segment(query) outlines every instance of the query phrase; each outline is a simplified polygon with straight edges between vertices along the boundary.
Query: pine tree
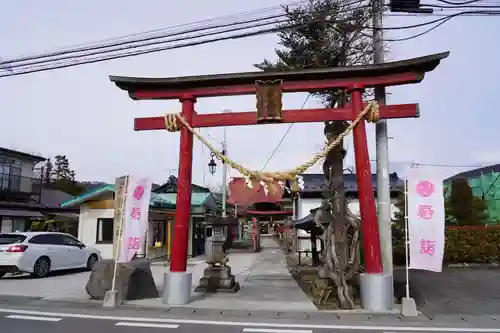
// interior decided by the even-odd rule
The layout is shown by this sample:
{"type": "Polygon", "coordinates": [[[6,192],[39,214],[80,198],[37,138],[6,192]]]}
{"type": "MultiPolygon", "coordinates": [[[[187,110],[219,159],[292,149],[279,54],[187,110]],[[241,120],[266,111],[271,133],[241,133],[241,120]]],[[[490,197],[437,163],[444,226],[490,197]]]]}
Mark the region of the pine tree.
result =
{"type": "Polygon", "coordinates": [[[51,159],[47,159],[43,168],[42,181],[43,183],[48,184],[52,183],[53,169],[53,165],[51,159]]]}
{"type": "Polygon", "coordinates": [[[55,164],[54,171],[55,179],[58,180],[71,180],[71,174],[72,170],[70,168],[69,161],[66,155],[56,155],[55,158],[55,164]]]}
{"type": "MultiPolygon", "coordinates": [[[[346,0],[309,0],[295,7],[283,6],[288,21],[280,26],[284,31],[278,34],[280,48],[276,50],[277,61],[266,60],[254,66],[265,71],[288,70],[351,66],[369,64],[372,59],[372,38],[363,31],[372,17],[370,7],[362,2],[353,3],[346,0]]],[[[350,241],[358,238],[352,235],[359,235],[359,221],[354,221],[346,206],[343,179],[343,160],[346,154],[342,142],[337,148],[332,150],[325,159],[323,167],[326,183],[326,188],[323,205],[319,212],[318,218],[328,226],[322,236],[326,249],[322,260],[324,269],[336,285],[340,308],[354,308],[352,288],[346,285],[359,269],[359,260],[351,257],[353,253],[357,257],[359,242],[350,241]],[[344,232],[345,228],[351,231],[344,232]]],[[[348,98],[339,88],[314,94],[327,107],[343,106],[348,98]]],[[[324,132],[328,143],[345,130],[348,125],[345,121],[325,122],[324,132]]]]}
{"type": "Polygon", "coordinates": [[[53,174],[54,181],[57,188],[65,192],[76,196],[80,194],[86,189],[81,185],[76,182],[76,175],[75,171],[71,169],[69,160],[66,155],[58,155],[54,157],[55,160],[53,174]]]}

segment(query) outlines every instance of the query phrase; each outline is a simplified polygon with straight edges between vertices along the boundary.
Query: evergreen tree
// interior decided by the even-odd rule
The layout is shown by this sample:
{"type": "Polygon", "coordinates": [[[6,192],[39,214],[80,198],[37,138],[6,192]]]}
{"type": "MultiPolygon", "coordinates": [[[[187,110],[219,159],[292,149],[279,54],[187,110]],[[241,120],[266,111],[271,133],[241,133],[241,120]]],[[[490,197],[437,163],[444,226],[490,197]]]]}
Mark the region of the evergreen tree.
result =
{"type": "MultiPolygon", "coordinates": [[[[288,21],[280,25],[284,30],[278,34],[280,48],[276,50],[277,61],[266,60],[254,66],[265,71],[342,67],[369,64],[372,58],[372,38],[363,31],[372,17],[370,7],[366,3],[360,2],[354,3],[347,0],[308,0],[297,6],[283,6],[288,21]]],[[[346,154],[342,143],[326,156],[323,167],[326,183],[323,205],[319,210],[318,220],[328,226],[322,236],[326,248],[322,260],[324,269],[336,284],[340,308],[354,308],[353,291],[347,284],[359,269],[359,260],[351,257],[353,252],[357,257],[358,243],[353,235],[359,233],[358,222],[354,222],[354,214],[349,214],[345,200],[343,177],[343,160],[346,154]],[[354,265],[346,264],[354,261],[354,265]]],[[[333,89],[314,94],[327,107],[342,106],[349,98],[339,89],[333,89]]],[[[325,122],[324,134],[329,143],[347,128],[347,122],[341,121],[325,122]]]]}
{"type": "Polygon", "coordinates": [[[56,188],[75,196],[80,194],[85,191],[85,187],[82,185],[76,182],[76,175],[75,171],[71,169],[70,163],[66,155],[58,155],[54,157],[55,160],[53,172],[52,171],[54,181],[56,188]]]}
{"type": "Polygon", "coordinates": [[[54,175],[56,180],[60,180],[64,179],[67,180],[71,180],[72,176],[72,171],[70,167],[69,161],[66,155],[57,155],[55,156],[54,171],[54,175]]]}
{"type": "Polygon", "coordinates": [[[486,224],[488,217],[487,208],[485,200],[479,197],[474,196],[471,188],[468,183],[467,179],[462,178],[451,181],[451,192],[449,197],[446,201],[446,213],[448,222],[454,224],[462,226],[469,225],[482,225],[486,224]]]}
{"type": "Polygon", "coordinates": [[[45,184],[49,184],[52,182],[53,170],[53,165],[51,159],[47,159],[43,168],[42,181],[45,184]]]}

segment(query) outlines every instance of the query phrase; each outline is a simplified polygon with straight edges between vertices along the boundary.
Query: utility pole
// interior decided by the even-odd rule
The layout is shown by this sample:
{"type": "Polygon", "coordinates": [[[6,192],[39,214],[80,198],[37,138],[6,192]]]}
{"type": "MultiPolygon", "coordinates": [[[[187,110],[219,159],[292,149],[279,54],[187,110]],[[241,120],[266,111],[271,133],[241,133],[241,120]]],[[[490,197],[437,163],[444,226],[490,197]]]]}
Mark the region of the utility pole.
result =
{"type": "MultiPolygon", "coordinates": [[[[390,189],[389,170],[388,143],[387,120],[381,119],[376,124],[376,140],[377,192],[378,220],[384,275],[390,276],[391,285],[387,286],[386,295],[386,300],[393,300],[394,295],[393,278],[393,255],[392,242],[390,189]]],[[[379,64],[384,63],[384,47],[382,26],[384,2],[383,0],[372,0],[373,20],[373,49],[374,63],[379,64]]],[[[386,104],[386,92],[384,86],[375,87],[375,99],[380,104],[386,104]]],[[[386,306],[393,308],[393,301],[386,306]]]]}
{"type": "MultiPolygon", "coordinates": [[[[222,162],[223,166],[222,185],[222,218],[226,218],[227,214],[227,206],[226,208],[227,202],[227,165],[223,160],[222,162]]],[[[222,144],[222,155],[227,156],[226,132],[226,127],[224,127],[224,136],[222,144]]]]}

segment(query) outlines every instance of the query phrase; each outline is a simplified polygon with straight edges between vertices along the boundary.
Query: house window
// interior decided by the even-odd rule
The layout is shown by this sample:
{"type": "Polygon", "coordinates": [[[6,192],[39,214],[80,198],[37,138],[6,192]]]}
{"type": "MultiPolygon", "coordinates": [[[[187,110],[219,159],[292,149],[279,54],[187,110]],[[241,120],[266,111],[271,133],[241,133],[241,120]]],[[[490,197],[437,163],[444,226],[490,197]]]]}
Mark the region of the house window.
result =
{"type": "Polygon", "coordinates": [[[96,243],[107,244],[112,244],[113,242],[113,233],[114,219],[112,218],[101,218],[97,219],[97,224],[96,243]]]}
{"type": "Polygon", "coordinates": [[[19,160],[0,158],[0,189],[6,189],[12,191],[20,191],[21,175],[21,164],[19,160]]]}
{"type": "Polygon", "coordinates": [[[167,221],[163,220],[153,220],[155,221],[151,221],[152,229],[152,234],[153,238],[152,241],[152,245],[155,245],[156,242],[161,242],[162,244],[166,244],[167,234],[167,221]]]}

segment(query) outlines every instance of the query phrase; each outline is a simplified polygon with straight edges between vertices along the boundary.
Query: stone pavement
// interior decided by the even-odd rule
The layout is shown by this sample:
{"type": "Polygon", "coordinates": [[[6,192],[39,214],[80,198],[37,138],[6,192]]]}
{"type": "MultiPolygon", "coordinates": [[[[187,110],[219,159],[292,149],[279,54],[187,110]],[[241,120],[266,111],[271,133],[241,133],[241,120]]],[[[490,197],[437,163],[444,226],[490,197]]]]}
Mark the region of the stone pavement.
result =
{"type": "MultiPolygon", "coordinates": [[[[284,254],[273,237],[262,237],[263,250],[259,253],[229,253],[229,263],[235,276],[241,287],[240,292],[233,294],[203,294],[194,292],[199,280],[203,276],[203,272],[207,265],[199,257],[188,260],[188,270],[193,274],[193,301],[184,307],[197,308],[244,310],[270,310],[281,309],[285,311],[315,311],[316,307],[301,290],[288,271],[284,254]]],[[[90,300],[85,290],[85,286],[89,277],[89,271],[69,274],[58,274],[42,279],[33,279],[28,276],[17,276],[7,277],[0,280],[0,295],[23,296],[41,298],[45,300],[99,303],[101,302],[90,300]]],[[[162,291],[164,273],[168,271],[168,267],[159,264],[152,266],[152,271],[158,290],[162,291]]],[[[130,305],[148,307],[169,308],[161,302],[161,298],[126,302],[130,305]]]]}
{"type": "MultiPolygon", "coordinates": [[[[209,294],[198,293],[194,292],[199,280],[203,275],[206,264],[202,263],[188,269],[193,273],[193,301],[183,307],[196,308],[238,310],[271,310],[280,309],[284,311],[313,311],[317,308],[308,298],[293,279],[287,268],[285,256],[275,239],[270,236],[261,236],[261,243],[263,250],[259,253],[230,253],[229,258],[229,265],[241,287],[239,292],[232,294],[227,293],[209,294]]],[[[162,303],[160,298],[127,302],[128,304],[149,307],[153,306],[168,307],[162,303]]],[[[162,281],[157,281],[158,289],[163,290],[162,281]]]]}

